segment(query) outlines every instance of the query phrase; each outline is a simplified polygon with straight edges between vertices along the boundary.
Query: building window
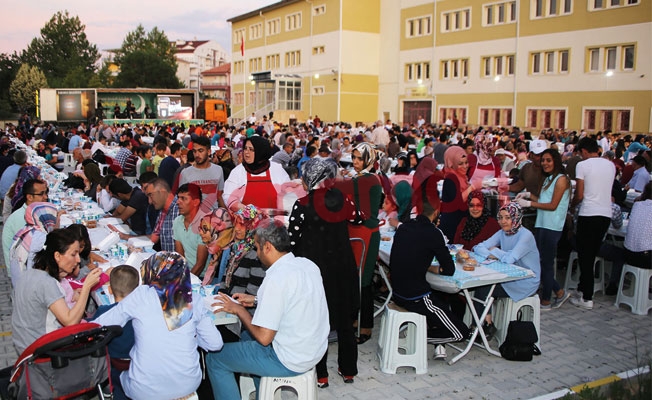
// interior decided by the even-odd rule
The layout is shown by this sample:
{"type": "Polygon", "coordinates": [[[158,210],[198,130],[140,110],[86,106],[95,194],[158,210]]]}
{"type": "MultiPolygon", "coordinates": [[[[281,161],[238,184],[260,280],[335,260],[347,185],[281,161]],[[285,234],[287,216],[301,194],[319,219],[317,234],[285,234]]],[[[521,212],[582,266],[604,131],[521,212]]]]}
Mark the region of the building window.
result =
{"type": "Polygon", "coordinates": [[[314,86],[312,90],[312,94],[315,96],[319,96],[324,95],[325,91],[325,87],[323,86],[314,86]]]}
{"type": "Polygon", "coordinates": [[[240,45],[245,35],[245,28],[240,28],[242,29],[238,29],[233,32],[234,44],[240,45]]]}
{"type": "Polygon", "coordinates": [[[253,40],[260,39],[262,36],[262,23],[258,23],[258,24],[251,25],[249,28],[249,40],[253,40]]]}
{"type": "Polygon", "coordinates": [[[430,14],[427,16],[423,16],[406,20],[406,37],[408,38],[426,36],[431,34],[432,26],[431,28],[432,23],[430,14]]]}
{"type": "Polygon", "coordinates": [[[547,109],[529,108],[528,106],[526,113],[527,117],[526,124],[528,128],[539,129],[567,129],[566,113],[566,109],[547,109]]]}
{"type": "Polygon", "coordinates": [[[278,54],[272,54],[274,55],[270,55],[266,56],[266,69],[269,70],[277,69],[281,67],[280,62],[280,55],[278,54]]]}
{"type": "Polygon", "coordinates": [[[492,73],[491,68],[491,57],[483,57],[482,59],[483,71],[482,76],[485,77],[490,77],[492,73]]]}
{"type": "Polygon", "coordinates": [[[483,6],[483,25],[485,26],[498,25],[508,23],[512,23],[517,20],[516,9],[516,1],[506,1],[506,2],[487,4],[483,6]]]}
{"type": "Polygon", "coordinates": [[[632,45],[622,46],[622,58],[623,62],[622,69],[625,70],[633,70],[635,62],[634,63],[635,53],[635,47],[632,45]]]}
{"type": "Polygon", "coordinates": [[[236,105],[243,105],[244,103],[244,93],[242,92],[237,92],[233,94],[233,104],[236,105]]]}
{"type": "Polygon", "coordinates": [[[262,64],[262,60],[261,56],[256,58],[251,58],[249,61],[249,72],[259,72],[261,71],[263,66],[262,64]]]}
{"type": "Polygon", "coordinates": [[[465,9],[456,10],[452,11],[448,11],[441,14],[441,22],[442,20],[441,28],[442,32],[450,32],[462,30],[470,29],[471,25],[471,11],[470,7],[465,9]]]}
{"type": "Polygon", "coordinates": [[[593,109],[589,108],[585,108],[583,118],[583,129],[596,131],[609,129],[621,132],[630,132],[632,129],[632,109],[603,109],[597,108],[593,109]]]}
{"type": "Polygon", "coordinates": [[[279,99],[278,106],[280,110],[301,110],[301,81],[278,81],[279,99]]]}
{"type": "Polygon", "coordinates": [[[439,107],[439,123],[444,124],[448,118],[454,119],[458,119],[460,125],[465,125],[467,122],[467,107],[439,107]]]}
{"type": "Polygon", "coordinates": [[[406,81],[423,80],[430,80],[430,62],[418,62],[416,63],[409,63],[405,65],[405,77],[406,81]]]}
{"type": "Polygon", "coordinates": [[[540,18],[553,17],[563,15],[567,15],[572,13],[572,0],[531,0],[531,19],[540,18]]]}
{"type": "Polygon", "coordinates": [[[286,52],[285,55],[285,67],[296,67],[301,65],[301,53],[298,49],[297,51],[286,52]]]}
{"type": "Polygon", "coordinates": [[[586,49],[586,72],[592,72],[617,71],[631,71],[635,70],[636,50],[636,44],[622,44],[618,45],[611,45],[598,48],[594,47],[586,49]]]}
{"type": "Polygon", "coordinates": [[[479,113],[479,119],[478,123],[481,125],[490,125],[494,126],[498,125],[503,126],[508,126],[512,125],[512,108],[480,108],[479,113]]]}
{"type": "Polygon", "coordinates": [[[285,30],[287,31],[291,31],[300,29],[302,26],[302,14],[303,13],[299,12],[297,13],[291,14],[285,17],[285,21],[286,23],[285,30]]]}
{"type": "Polygon", "coordinates": [[[244,73],[244,61],[237,61],[233,63],[233,74],[240,74],[244,73]]]}
{"type": "Polygon", "coordinates": [[[497,55],[493,56],[487,56],[481,58],[482,65],[481,76],[484,77],[507,76],[512,76],[514,73],[514,55],[497,55]]]}
{"type": "Polygon", "coordinates": [[[324,54],[325,52],[325,46],[317,46],[312,48],[312,54],[315,55],[324,54]]]}
{"type": "Polygon", "coordinates": [[[568,73],[569,71],[569,51],[567,50],[563,50],[559,52],[560,62],[560,73],[568,73]]]}
{"type": "Polygon", "coordinates": [[[569,73],[569,50],[564,49],[562,50],[553,50],[542,52],[535,52],[530,54],[531,67],[530,72],[533,75],[544,73],[549,75],[554,74],[569,73]]]}
{"type": "Polygon", "coordinates": [[[441,79],[463,79],[468,78],[468,59],[455,59],[451,60],[443,60],[440,62],[441,70],[441,79]]]}
{"type": "Polygon", "coordinates": [[[266,26],[267,32],[266,31],[267,36],[270,36],[275,35],[280,33],[280,18],[277,18],[267,21],[267,28],[266,26]]]}
{"type": "Polygon", "coordinates": [[[622,7],[633,6],[637,5],[641,2],[638,0],[588,0],[589,11],[597,11],[609,9],[622,7]]]}
{"type": "Polygon", "coordinates": [[[326,5],[324,4],[316,6],[313,9],[313,15],[316,16],[322,15],[325,14],[326,10],[326,5]]]}

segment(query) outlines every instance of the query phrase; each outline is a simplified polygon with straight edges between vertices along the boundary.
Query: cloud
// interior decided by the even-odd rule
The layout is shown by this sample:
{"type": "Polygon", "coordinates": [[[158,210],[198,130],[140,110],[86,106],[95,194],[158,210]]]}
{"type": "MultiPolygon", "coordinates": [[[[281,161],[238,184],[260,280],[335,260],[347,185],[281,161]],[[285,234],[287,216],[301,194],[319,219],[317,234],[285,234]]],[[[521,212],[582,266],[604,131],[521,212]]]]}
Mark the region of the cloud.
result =
{"type": "Polygon", "coordinates": [[[40,36],[40,30],[57,11],[68,10],[71,16],[78,16],[86,27],[85,31],[90,42],[96,44],[100,50],[119,47],[127,33],[134,30],[140,22],[149,31],[155,26],[165,31],[170,40],[191,40],[195,38],[205,40],[216,40],[230,53],[231,28],[226,19],[275,3],[281,0],[195,0],[191,2],[169,3],[156,5],[148,1],[136,1],[116,0],[98,7],[98,3],[85,0],[67,0],[63,2],[45,2],[41,0],[23,0],[3,9],[4,20],[17,22],[0,25],[0,52],[7,53],[20,52],[26,48],[33,38],[40,36]]]}

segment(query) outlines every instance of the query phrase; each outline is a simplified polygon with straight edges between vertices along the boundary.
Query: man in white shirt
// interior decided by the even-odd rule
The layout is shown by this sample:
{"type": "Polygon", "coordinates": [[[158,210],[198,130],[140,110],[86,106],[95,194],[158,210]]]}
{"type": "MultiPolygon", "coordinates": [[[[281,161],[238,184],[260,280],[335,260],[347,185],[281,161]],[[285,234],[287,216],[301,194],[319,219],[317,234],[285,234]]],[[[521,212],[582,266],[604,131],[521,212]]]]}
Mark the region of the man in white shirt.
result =
{"type": "Polygon", "coordinates": [[[296,257],[290,252],[291,246],[288,231],[281,222],[269,219],[261,222],[253,233],[259,259],[266,269],[266,275],[256,297],[246,294],[234,294],[233,298],[240,303],[233,302],[226,294],[217,295],[215,304],[224,307],[220,310],[236,314],[246,329],[239,342],[226,344],[220,352],[208,354],[205,360],[215,399],[239,399],[240,395],[234,372],[247,373],[255,376],[254,381],[258,390],[260,376],[289,377],[303,373],[313,368],[326,352],[329,329],[328,310],[320,272],[314,262],[302,257],[296,257]],[[257,307],[253,317],[244,307],[257,307]]]}
{"type": "Polygon", "coordinates": [[[255,114],[256,113],[252,113],[250,117],[248,118],[248,122],[253,125],[256,124],[257,120],[255,114]]]}
{"type": "Polygon", "coordinates": [[[386,147],[389,143],[389,134],[386,128],[382,125],[382,121],[378,120],[376,126],[377,124],[376,128],[372,131],[371,136],[371,141],[374,145],[386,147]]]}
{"type": "Polygon", "coordinates": [[[576,165],[576,188],[572,206],[580,204],[577,226],[577,242],[578,262],[580,269],[580,279],[576,296],[571,299],[571,303],[579,307],[589,310],[593,308],[594,274],[594,267],[595,259],[610,223],[612,214],[611,201],[611,190],[616,171],[613,163],[607,159],[599,157],[599,145],[593,138],[585,137],[578,142],[577,147],[583,160],[576,165]]]}

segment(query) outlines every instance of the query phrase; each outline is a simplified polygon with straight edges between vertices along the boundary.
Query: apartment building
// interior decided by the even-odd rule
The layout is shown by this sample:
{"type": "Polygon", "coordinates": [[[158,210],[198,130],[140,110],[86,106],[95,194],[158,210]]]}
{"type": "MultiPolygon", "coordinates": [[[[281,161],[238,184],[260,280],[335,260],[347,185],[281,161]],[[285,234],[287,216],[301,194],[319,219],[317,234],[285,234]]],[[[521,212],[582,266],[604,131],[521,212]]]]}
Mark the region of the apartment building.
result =
{"type": "Polygon", "coordinates": [[[193,40],[189,41],[183,40],[178,40],[170,43],[175,49],[175,55],[178,67],[177,72],[177,76],[181,82],[183,82],[186,88],[197,88],[202,91],[202,72],[206,71],[229,62],[230,58],[227,53],[219,43],[213,40],[193,40]]]}
{"type": "Polygon", "coordinates": [[[285,0],[231,19],[233,36],[232,96],[234,112],[246,115],[258,110],[275,111],[275,118],[305,120],[308,116],[318,114],[322,120],[373,121],[380,118],[405,123],[417,122],[419,115],[432,122],[443,123],[449,116],[473,126],[517,126],[533,130],[553,128],[595,131],[607,129],[624,132],[652,132],[652,7],[649,0],[437,0],[285,0]]]}

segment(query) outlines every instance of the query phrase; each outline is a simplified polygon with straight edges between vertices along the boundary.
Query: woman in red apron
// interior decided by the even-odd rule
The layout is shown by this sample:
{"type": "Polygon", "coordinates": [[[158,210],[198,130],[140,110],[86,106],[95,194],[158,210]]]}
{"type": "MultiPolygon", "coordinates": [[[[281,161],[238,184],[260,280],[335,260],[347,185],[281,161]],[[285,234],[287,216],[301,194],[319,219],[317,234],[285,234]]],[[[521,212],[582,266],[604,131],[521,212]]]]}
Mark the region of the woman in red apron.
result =
{"type": "Polygon", "coordinates": [[[243,159],[241,164],[234,168],[225,183],[224,196],[225,204],[231,209],[237,209],[246,204],[252,204],[261,209],[278,209],[278,190],[282,184],[290,180],[288,175],[280,164],[270,162],[271,152],[270,142],[259,136],[253,136],[244,140],[243,151],[243,159]]]}

